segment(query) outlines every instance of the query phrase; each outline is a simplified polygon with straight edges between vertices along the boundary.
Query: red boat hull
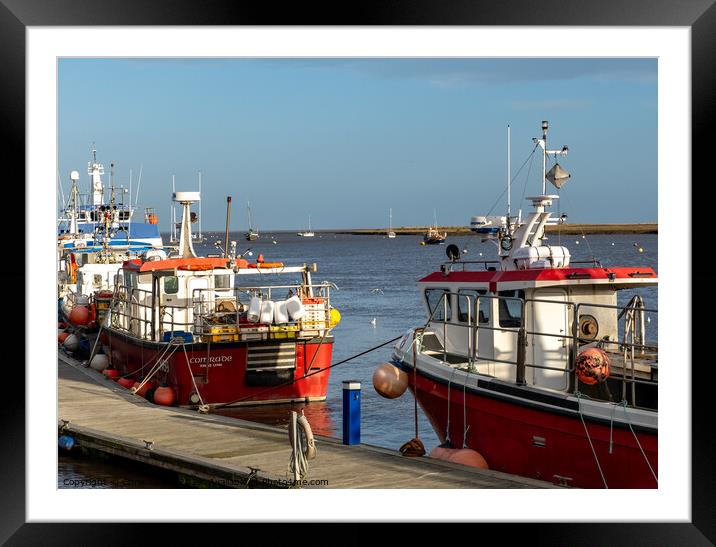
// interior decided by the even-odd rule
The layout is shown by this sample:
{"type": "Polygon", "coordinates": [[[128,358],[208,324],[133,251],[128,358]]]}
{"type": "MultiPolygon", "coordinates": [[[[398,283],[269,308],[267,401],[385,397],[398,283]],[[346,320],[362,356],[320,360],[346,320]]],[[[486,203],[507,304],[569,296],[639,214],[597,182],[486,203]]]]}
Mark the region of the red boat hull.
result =
{"type": "MultiPolygon", "coordinates": [[[[605,488],[605,481],[608,488],[658,488],[657,483],[642,453],[642,448],[654,472],[658,474],[657,465],[658,437],[655,433],[637,430],[638,444],[631,430],[615,420],[611,430],[612,448],[610,454],[610,424],[591,421],[585,418],[589,439],[581,419],[577,413],[546,411],[527,404],[518,404],[498,395],[483,396],[478,392],[453,385],[450,389],[450,422],[449,438],[455,447],[462,448],[464,435],[466,446],[481,453],[491,469],[580,488],[605,488]],[[597,455],[595,460],[589,438],[597,455]]],[[[417,373],[417,400],[441,441],[445,443],[448,420],[448,386],[424,375],[417,373]]],[[[414,394],[412,367],[409,368],[410,389],[414,394]]]]}
{"type": "MultiPolygon", "coordinates": [[[[332,356],[333,338],[326,338],[321,345],[320,340],[280,340],[252,341],[206,344],[202,343],[179,345],[167,361],[167,365],[153,375],[152,380],[162,380],[175,390],[178,405],[187,406],[197,405],[196,394],[197,390],[203,404],[257,404],[323,400],[326,396],[332,356]],[[295,344],[295,369],[283,369],[280,374],[247,372],[248,352],[271,350],[271,346],[295,344]]],[[[112,366],[123,374],[139,380],[149,374],[159,355],[166,350],[167,344],[143,341],[108,329],[107,338],[112,366]]]]}

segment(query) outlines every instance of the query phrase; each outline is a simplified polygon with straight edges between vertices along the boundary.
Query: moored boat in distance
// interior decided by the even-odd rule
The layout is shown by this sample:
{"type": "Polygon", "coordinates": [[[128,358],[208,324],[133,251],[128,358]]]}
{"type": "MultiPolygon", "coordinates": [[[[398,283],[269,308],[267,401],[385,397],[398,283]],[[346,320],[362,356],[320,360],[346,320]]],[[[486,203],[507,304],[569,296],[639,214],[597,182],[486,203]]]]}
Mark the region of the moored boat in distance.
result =
{"type": "Polygon", "coordinates": [[[248,230],[245,234],[245,239],[248,241],[254,241],[259,239],[260,235],[258,231],[253,229],[251,211],[250,204],[247,200],[247,212],[248,226],[248,230]]]}
{"type": "Polygon", "coordinates": [[[441,233],[438,230],[438,228],[436,216],[436,212],[434,210],[434,223],[428,229],[424,235],[422,243],[428,245],[442,244],[446,241],[447,237],[447,232],[441,233]]]}
{"type": "Polygon", "coordinates": [[[389,228],[387,233],[387,237],[392,239],[396,237],[396,233],[393,231],[392,226],[392,207],[389,211],[389,228]]]}
{"type": "Polygon", "coordinates": [[[298,232],[297,235],[300,237],[314,237],[315,233],[311,230],[311,217],[309,213],[308,220],[308,230],[302,232],[298,232]]]}
{"type": "Polygon", "coordinates": [[[316,265],[289,266],[279,262],[266,262],[261,254],[254,264],[226,251],[220,257],[197,257],[191,242],[190,204],[200,199],[196,192],[176,192],[173,199],[184,207],[178,257],[159,260],[129,260],[120,270],[121,279],[106,327],[99,337],[115,369],[141,383],[171,388],[177,404],[184,406],[240,405],[325,400],[334,340],[331,331],[339,321],[339,314],[331,307],[329,283],[313,283],[311,275],[316,271],[316,265]]]}
{"type": "MultiPolygon", "coordinates": [[[[647,315],[658,311],[645,306],[643,295],[636,290],[657,285],[657,275],[651,267],[604,267],[596,259],[587,264],[572,262],[568,248],[548,244],[543,231],[552,214],[546,210],[559,197],[546,192],[547,179],[559,188],[569,176],[558,163],[548,172],[542,171],[542,194],[528,198],[535,209],[524,222],[511,216],[472,219],[471,226],[497,245],[498,261],[462,261],[457,246],[447,247],[449,261],[417,283],[428,317],[425,326],[409,330],[395,346],[391,364],[399,370],[381,395],[394,397],[407,387],[412,391],[442,443],[439,449],[467,448],[477,452],[491,469],[580,488],[658,488],[658,354],[656,341],[647,341],[647,315]],[[628,297],[618,298],[620,291],[628,291],[628,297]]],[[[569,149],[547,150],[547,122],[542,122],[543,135],[536,142],[546,164],[547,156],[566,156],[569,149]]]]}

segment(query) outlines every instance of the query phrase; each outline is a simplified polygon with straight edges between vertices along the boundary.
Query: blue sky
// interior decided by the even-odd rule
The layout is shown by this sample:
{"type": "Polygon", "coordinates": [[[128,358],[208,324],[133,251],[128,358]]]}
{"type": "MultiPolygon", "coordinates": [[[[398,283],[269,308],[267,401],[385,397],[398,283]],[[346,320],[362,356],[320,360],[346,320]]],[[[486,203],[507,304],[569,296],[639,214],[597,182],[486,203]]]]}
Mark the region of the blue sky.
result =
{"type": "MultiPolygon", "coordinates": [[[[657,220],[657,61],[653,59],[65,59],[59,60],[59,174],[66,196],[71,169],[80,171],[82,192],[89,186],[86,170],[93,141],[109,175],[109,162],[115,162],[116,183],[128,186],[131,168],[134,191],[142,168],[139,205],[156,207],[163,231],[168,229],[172,174],[179,190],[196,190],[199,170],[203,180],[202,229],[223,230],[226,195],[233,196],[232,230],[246,228],[245,202],[250,199],[255,223],[260,230],[305,228],[310,212],[314,229],[386,226],[391,206],[394,226],[430,224],[435,210],[440,225],[467,225],[471,215],[487,214],[506,186],[506,125],[511,125],[513,177],[533,149],[532,137],[540,136],[540,120],[550,120],[550,148],[570,147],[570,154],[559,162],[573,175],[561,193],[561,211],[568,213],[570,222],[648,222],[657,220]]],[[[513,181],[513,211],[526,202],[520,198],[540,192],[540,157],[535,157],[513,181]]],[[[492,214],[503,214],[507,203],[502,197],[492,214]]]]}

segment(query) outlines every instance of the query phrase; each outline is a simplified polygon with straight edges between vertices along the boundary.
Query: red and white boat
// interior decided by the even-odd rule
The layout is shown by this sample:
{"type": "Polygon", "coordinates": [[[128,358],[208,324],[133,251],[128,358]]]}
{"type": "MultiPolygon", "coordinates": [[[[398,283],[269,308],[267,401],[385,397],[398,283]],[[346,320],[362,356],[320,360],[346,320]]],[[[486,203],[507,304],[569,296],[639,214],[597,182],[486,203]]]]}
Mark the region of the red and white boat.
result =
{"type": "Polygon", "coordinates": [[[100,340],[112,366],[123,376],[136,380],[141,393],[162,387],[162,402],[190,406],[232,405],[319,401],[326,397],[334,339],[331,332],[341,316],[330,305],[330,283],[314,284],[311,277],[316,265],[286,266],[282,263],[250,262],[227,252],[218,257],[197,257],[193,250],[190,226],[190,204],[199,199],[198,192],[176,192],[173,198],[184,206],[178,256],[164,259],[129,260],[120,268],[120,278],[100,340]]]}
{"type": "MultiPolygon", "coordinates": [[[[657,275],[650,267],[603,267],[596,261],[587,265],[571,263],[568,248],[548,244],[544,233],[551,214],[546,209],[558,197],[546,193],[546,179],[559,187],[569,175],[557,164],[542,179],[542,195],[529,198],[535,209],[524,222],[507,215],[498,231],[478,232],[498,245],[498,260],[493,263],[462,261],[458,249],[447,248],[451,260],[417,282],[429,316],[426,326],[408,331],[396,346],[391,361],[398,369],[394,382],[408,384],[444,446],[478,451],[491,469],[581,488],[657,488],[658,364],[656,343],[647,343],[645,317],[656,310],[646,308],[638,292],[631,290],[657,285],[657,275]],[[625,288],[635,293],[627,303],[616,295],[625,288]]],[[[543,136],[535,141],[546,163],[547,155],[566,155],[567,149],[547,150],[547,122],[543,122],[543,136]]]]}

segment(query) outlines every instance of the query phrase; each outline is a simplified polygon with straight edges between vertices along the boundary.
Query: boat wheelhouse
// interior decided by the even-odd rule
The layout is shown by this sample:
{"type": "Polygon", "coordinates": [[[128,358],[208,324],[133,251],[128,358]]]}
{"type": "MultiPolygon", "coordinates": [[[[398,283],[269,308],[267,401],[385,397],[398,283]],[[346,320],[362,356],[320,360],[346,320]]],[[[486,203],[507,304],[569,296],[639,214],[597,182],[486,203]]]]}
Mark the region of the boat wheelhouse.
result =
{"type": "MultiPolygon", "coordinates": [[[[591,488],[657,488],[658,404],[658,356],[656,343],[648,340],[648,316],[658,311],[646,306],[640,291],[657,284],[657,276],[651,267],[604,267],[596,260],[585,264],[573,262],[566,247],[549,245],[543,232],[551,214],[546,210],[559,196],[546,194],[546,171],[541,195],[529,198],[535,210],[523,224],[508,216],[497,233],[482,232],[498,247],[498,261],[461,261],[458,249],[447,248],[450,261],[417,282],[428,317],[424,327],[409,330],[395,347],[392,363],[407,374],[409,385],[444,447],[465,447],[479,452],[491,469],[551,481],[561,485],[591,488]]],[[[546,155],[566,155],[567,148],[557,151],[547,150],[547,122],[543,122],[543,138],[535,140],[546,155]]]]}

